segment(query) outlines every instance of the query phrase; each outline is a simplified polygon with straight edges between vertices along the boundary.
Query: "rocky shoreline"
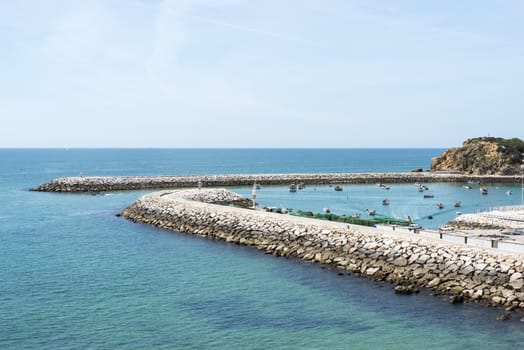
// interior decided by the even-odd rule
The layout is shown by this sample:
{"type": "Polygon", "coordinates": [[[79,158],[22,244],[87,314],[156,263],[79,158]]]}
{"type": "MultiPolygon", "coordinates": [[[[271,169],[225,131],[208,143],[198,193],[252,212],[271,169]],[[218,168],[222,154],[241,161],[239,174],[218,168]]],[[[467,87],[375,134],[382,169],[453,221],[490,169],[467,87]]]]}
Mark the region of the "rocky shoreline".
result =
{"type": "Polygon", "coordinates": [[[464,182],[471,181],[487,183],[520,183],[520,177],[516,176],[481,175],[469,175],[457,173],[422,172],[409,172],[405,173],[335,173],[313,174],[244,174],[177,176],[123,176],[89,177],[85,176],[58,178],[31,189],[32,191],[55,192],[101,192],[129,190],[179,188],[233,186],[251,186],[255,182],[262,185],[288,185],[292,183],[317,184],[395,183],[434,182],[464,182]]]}
{"type": "Polygon", "coordinates": [[[395,284],[395,292],[408,294],[421,287],[449,296],[451,302],[476,302],[513,310],[524,311],[524,256],[516,254],[505,253],[488,248],[475,248],[402,233],[332,222],[309,219],[245,208],[251,202],[227,190],[207,189],[185,190],[162,191],[144,195],[120,214],[128,219],[172,230],[249,246],[277,256],[292,257],[319,263],[377,280],[395,284]]]}

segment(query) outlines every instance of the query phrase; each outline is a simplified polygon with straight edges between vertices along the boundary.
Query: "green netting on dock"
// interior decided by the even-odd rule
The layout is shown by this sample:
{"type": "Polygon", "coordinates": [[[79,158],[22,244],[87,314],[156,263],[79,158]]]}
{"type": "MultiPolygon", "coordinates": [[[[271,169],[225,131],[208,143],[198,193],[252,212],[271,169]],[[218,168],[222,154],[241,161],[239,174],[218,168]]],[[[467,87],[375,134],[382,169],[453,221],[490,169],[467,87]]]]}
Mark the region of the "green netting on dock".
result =
{"type": "Polygon", "coordinates": [[[372,218],[360,218],[349,216],[343,215],[314,213],[305,211],[297,210],[299,211],[290,211],[289,214],[296,216],[314,218],[326,220],[366,226],[373,226],[377,224],[389,224],[401,226],[408,226],[410,222],[406,221],[388,217],[372,218]]]}

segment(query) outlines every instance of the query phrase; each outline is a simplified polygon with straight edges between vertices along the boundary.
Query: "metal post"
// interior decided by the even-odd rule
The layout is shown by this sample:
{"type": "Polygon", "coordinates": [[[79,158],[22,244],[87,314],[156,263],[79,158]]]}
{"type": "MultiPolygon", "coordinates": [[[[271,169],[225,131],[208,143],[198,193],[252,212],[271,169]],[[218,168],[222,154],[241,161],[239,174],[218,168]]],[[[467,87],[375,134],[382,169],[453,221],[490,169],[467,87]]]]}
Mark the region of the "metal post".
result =
{"type": "Polygon", "coordinates": [[[522,156],[521,173],[521,205],[524,205],[524,153],[522,153],[521,156],[522,156]]]}
{"type": "Polygon", "coordinates": [[[256,208],[256,181],[253,186],[252,193],[253,208],[256,208]]]}

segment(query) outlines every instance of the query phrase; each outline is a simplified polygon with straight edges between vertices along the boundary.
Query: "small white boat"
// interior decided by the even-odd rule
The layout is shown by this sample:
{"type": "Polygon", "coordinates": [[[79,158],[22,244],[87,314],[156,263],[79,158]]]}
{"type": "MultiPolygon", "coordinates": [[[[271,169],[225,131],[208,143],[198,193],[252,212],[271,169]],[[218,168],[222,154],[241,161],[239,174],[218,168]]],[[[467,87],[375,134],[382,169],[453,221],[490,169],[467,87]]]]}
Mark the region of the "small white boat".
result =
{"type": "Polygon", "coordinates": [[[296,192],[297,190],[297,186],[295,184],[291,184],[289,187],[289,191],[292,192],[296,192]]]}
{"type": "Polygon", "coordinates": [[[455,201],[454,203],[454,207],[460,207],[461,205],[461,201],[455,201]]]}
{"type": "Polygon", "coordinates": [[[331,213],[330,209],[328,208],[323,208],[323,212],[327,214],[331,213]]]}
{"type": "Polygon", "coordinates": [[[388,190],[391,188],[382,183],[378,183],[377,186],[383,189],[388,190]]]}
{"type": "Polygon", "coordinates": [[[386,197],[384,200],[383,198],[382,205],[389,205],[390,203],[388,199],[386,197]]]}
{"type": "Polygon", "coordinates": [[[480,193],[483,195],[487,195],[488,194],[488,190],[487,187],[481,187],[480,189],[480,193]]]}
{"type": "Polygon", "coordinates": [[[366,210],[368,214],[368,215],[372,216],[375,216],[376,214],[376,210],[374,209],[366,209],[366,210]]]}
{"type": "Polygon", "coordinates": [[[449,225],[444,225],[440,227],[439,226],[439,231],[444,232],[450,232],[454,231],[454,227],[449,225]]]}
{"type": "Polygon", "coordinates": [[[444,207],[443,203],[437,203],[436,206],[438,209],[443,209],[444,207]]]}

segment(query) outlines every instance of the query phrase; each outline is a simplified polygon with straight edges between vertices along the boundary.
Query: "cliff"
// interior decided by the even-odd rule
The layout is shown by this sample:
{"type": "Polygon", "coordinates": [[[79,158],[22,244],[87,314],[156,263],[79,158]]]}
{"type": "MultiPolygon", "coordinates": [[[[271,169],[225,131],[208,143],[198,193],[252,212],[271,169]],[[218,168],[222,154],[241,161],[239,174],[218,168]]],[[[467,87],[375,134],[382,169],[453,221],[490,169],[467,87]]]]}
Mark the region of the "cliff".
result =
{"type": "Polygon", "coordinates": [[[489,137],[483,137],[465,140],[461,148],[451,148],[440,155],[432,159],[431,171],[442,171],[461,172],[474,175],[513,175],[520,174],[522,158],[524,153],[524,141],[517,138],[508,139],[489,137]]]}

